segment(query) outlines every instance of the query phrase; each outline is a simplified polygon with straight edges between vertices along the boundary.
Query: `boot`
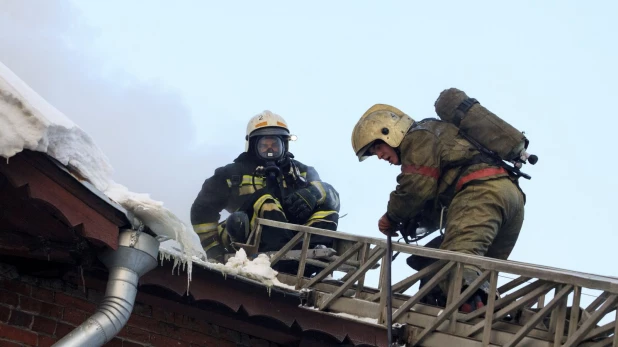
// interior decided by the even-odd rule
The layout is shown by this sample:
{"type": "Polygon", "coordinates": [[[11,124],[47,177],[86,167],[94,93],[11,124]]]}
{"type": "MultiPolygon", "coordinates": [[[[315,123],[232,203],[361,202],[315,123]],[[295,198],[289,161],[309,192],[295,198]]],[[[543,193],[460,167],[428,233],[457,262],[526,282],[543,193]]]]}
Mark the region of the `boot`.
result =
{"type": "Polygon", "coordinates": [[[475,294],[477,295],[474,295],[470,298],[460,307],[460,311],[464,313],[469,313],[481,308],[484,307],[484,304],[480,296],[481,295],[475,294]]]}

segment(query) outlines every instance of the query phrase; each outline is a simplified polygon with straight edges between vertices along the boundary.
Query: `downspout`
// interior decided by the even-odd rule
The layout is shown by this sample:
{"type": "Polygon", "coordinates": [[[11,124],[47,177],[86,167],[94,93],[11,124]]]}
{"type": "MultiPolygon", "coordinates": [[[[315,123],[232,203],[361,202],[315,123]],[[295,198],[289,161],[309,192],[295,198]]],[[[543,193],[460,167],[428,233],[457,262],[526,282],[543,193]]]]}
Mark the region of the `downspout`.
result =
{"type": "Polygon", "coordinates": [[[131,315],[137,293],[138,280],[143,275],[156,267],[159,247],[159,242],[153,237],[145,233],[132,230],[123,230],[119,236],[119,245],[117,250],[107,250],[98,257],[110,271],[105,295],[96,312],[83,323],[53,345],[59,347],[81,347],[85,346],[100,347],[116,336],[125,325],[131,315]]]}

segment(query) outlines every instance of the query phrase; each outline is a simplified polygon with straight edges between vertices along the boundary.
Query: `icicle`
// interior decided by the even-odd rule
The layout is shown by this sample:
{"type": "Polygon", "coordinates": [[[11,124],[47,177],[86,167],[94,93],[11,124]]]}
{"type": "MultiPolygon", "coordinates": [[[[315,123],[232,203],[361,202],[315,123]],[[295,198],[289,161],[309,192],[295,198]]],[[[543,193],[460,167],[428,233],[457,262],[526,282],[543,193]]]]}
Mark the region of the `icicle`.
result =
{"type": "Polygon", "coordinates": [[[161,260],[161,266],[163,266],[165,260],[169,260],[169,254],[168,254],[164,252],[159,252],[160,262],[161,260]]]}
{"type": "Polygon", "coordinates": [[[174,271],[178,265],[178,258],[176,257],[174,257],[174,262],[172,270],[172,274],[174,274],[174,271]]]}
{"type": "Polygon", "coordinates": [[[192,270],[192,266],[193,262],[191,261],[189,261],[187,267],[188,270],[187,275],[187,295],[189,294],[192,270]]]}

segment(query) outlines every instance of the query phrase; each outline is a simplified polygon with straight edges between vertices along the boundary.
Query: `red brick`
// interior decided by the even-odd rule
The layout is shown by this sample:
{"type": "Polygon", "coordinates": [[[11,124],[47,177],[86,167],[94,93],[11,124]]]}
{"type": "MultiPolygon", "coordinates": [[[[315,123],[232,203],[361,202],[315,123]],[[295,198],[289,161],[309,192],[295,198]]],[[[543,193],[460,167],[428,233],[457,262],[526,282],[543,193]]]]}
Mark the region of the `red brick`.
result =
{"type": "Polygon", "coordinates": [[[12,310],[7,307],[3,306],[0,306],[0,321],[4,323],[7,322],[8,319],[12,310]]]}
{"type": "Polygon", "coordinates": [[[199,325],[198,320],[193,317],[177,314],[175,317],[174,324],[180,327],[184,327],[192,329],[197,329],[199,325]]]}
{"type": "Polygon", "coordinates": [[[30,328],[33,320],[33,316],[30,314],[15,310],[14,309],[12,313],[11,314],[8,322],[10,325],[23,327],[26,328],[30,328]]]}
{"type": "Polygon", "coordinates": [[[0,347],[19,347],[23,346],[22,344],[0,339],[0,347]]]}
{"type": "Polygon", "coordinates": [[[123,343],[122,347],[141,347],[145,346],[144,344],[140,344],[128,341],[129,340],[124,340],[123,343]]]}
{"type": "Polygon", "coordinates": [[[67,324],[58,322],[57,325],[55,333],[55,337],[59,338],[59,339],[63,337],[75,329],[75,327],[67,324]]]}
{"type": "Polygon", "coordinates": [[[163,309],[159,307],[153,307],[152,309],[153,313],[152,314],[153,318],[159,321],[170,323],[174,323],[174,313],[168,310],[163,309]]]}
{"type": "Polygon", "coordinates": [[[138,303],[136,303],[133,310],[132,314],[135,314],[144,316],[148,317],[152,317],[152,307],[149,305],[138,303]]]}
{"type": "Polygon", "coordinates": [[[174,324],[180,327],[184,327],[193,330],[206,334],[213,336],[219,336],[219,331],[217,326],[208,323],[201,319],[197,319],[193,317],[181,315],[176,315],[174,324]]]}
{"type": "Polygon", "coordinates": [[[224,339],[231,341],[235,343],[240,343],[242,340],[242,336],[240,332],[228,329],[222,328],[220,326],[219,331],[219,336],[223,338],[224,339]]]}
{"type": "Polygon", "coordinates": [[[87,300],[94,303],[98,303],[102,301],[104,297],[104,293],[98,292],[100,291],[90,290],[90,288],[87,292],[87,300]]]}
{"type": "Polygon", "coordinates": [[[58,339],[48,336],[43,335],[39,335],[39,342],[38,346],[41,347],[51,347],[52,345],[58,341],[58,339]]]}
{"type": "Polygon", "coordinates": [[[63,293],[56,293],[54,301],[59,305],[66,307],[70,307],[82,310],[87,312],[94,313],[96,306],[95,304],[83,299],[70,296],[63,293]]]}
{"type": "Polygon", "coordinates": [[[155,332],[161,335],[178,339],[177,332],[179,328],[171,324],[164,322],[158,322],[158,327],[156,331],[155,332]]]}
{"type": "Polygon", "coordinates": [[[150,333],[144,330],[130,326],[126,326],[119,332],[118,336],[135,342],[144,343],[148,343],[150,340],[150,333]]]}
{"type": "Polygon", "coordinates": [[[24,282],[13,280],[2,279],[0,282],[1,282],[0,287],[1,287],[7,291],[10,292],[27,296],[30,296],[32,291],[32,287],[24,282]]]}
{"type": "Polygon", "coordinates": [[[4,291],[0,291],[0,303],[14,307],[17,307],[19,302],[19,298],[17,294],[4,291]]]}
{"type": "Polygon", "coordinates": [[[44,333],[50,335],[54,335],[57,323],[55,320],[50,319],[38,316],[36,316],[35,315],[33,324],[32,329],[33,330],[39,333],[44,333]]]}
{"type": "Polygon", "coordinates": [[[64,294],[75,298],[79,298],[84,300],[89,301],[88,298],[87,292],[81,285],[79,286],[71,286],[67,285],[64,289],[64,294]]]}
{"type": "Polygon", "coordinates": [[[38,335],[30,331],[11,326],[10,325],[0,324],[0,337],[8,340],[17,341],[26,344],[30,345],[35,346],[37,345],[38,335]]]}
{"type": "Polygon", "coordinates": [[[216,345],[219,340],[218,338],[211,336],[198,332],[184,328],[178,328],[174,330],[168,330],[164,335],[183,341],[190,343],[202,345],[216,345]]]}
{"type": "Polygon", "coordinates": [[[91,314],[86,312],[69,307],[65,307],[63,316],[62,321],[69,323],[70,323],[77,326],[83,323],[91,314]]]}
{"type": "Polygon", "coordinates": [[[58,319],[62,318],[63,314],[63,308],[60,306],[48,303],[43,302],[41,305],[41,309],[40,314],[47,317],[58,319]]]}
{"type": "Polygon", "coordinates": [[[157,332],[159,328],[159,321],[154,319],[142,316],[136,315],[131,315],[128,321],[127,325],[154,332],[157,332]]]}
{"type": "Polygon", "coordinates": [[[32,295],[31,295],[33,298],[48,302],[53,302],[54,298],[54,292],[48,289],[37,287],[33,287],[32,290],[32,295]]]}
{"type": "Polygon", "coordinates": [[[43,304],[43,301],[38,300],[30,298],[31,297],[20,296],[19,301],[19,306],[21,311],[31,312],[36,313],[41,313],[41,309],[43,304]]]}
{"type": "Polygon", "coordinates": [[[199,319],[198,323],[198,327],[197,331],[213,336],[218,337],[220,336],[220,331],[218,326],[209,323],[199,319]]]}
{"type": "Polygon", "coordinates": [[[151,334],[151,337],[150,342],[152,346],[157,347],[188,347],[191,345],[188,343],[184,342],[164,336],[156,334],[151,334]]]}

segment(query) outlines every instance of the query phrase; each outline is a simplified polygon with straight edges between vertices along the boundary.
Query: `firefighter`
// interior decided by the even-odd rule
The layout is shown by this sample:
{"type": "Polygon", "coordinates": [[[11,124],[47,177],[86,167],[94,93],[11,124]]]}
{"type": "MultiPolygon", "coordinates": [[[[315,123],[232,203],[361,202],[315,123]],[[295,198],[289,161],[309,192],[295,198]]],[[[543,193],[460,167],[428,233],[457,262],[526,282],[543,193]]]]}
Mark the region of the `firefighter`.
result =
{"type": "MultiPolygon", "coordinates": [[[[323,182],[315,169],[294,159],[293,154],[289,152],[289,141],[291,137],[286,121],[280,116],[269,111],[265,111],[250,118],[247,126],[245,150],[232,163],[216,169],[213,176],[205,180],[200,191],[192,205],[190,214],[192,224],[209,259],[222,262],[225,253],[235,253],[232,242],[245,243],[250,233],[256,226],[256,218],[260,218],[309,226],[336,231],[339,217],[339,194],[330,184],[323,182]],[[218,222],[224,209],[231,213],[224,221],[218,222]]],[[[259,252],[277,251],[297,233],[289,230],[263,226],[259,252]]],[[[331,246],[332,242],[330,238],[315,235],[311,236],[311,248],[319,245],[331,246]]]]}
{"type": "MultiPolygon", "coordinates": [[[[376,104],[367,110],[354,127],[352,134],[352,147],[360,162],[373,155],[401,168],[401,172],[397,177],[397,188],[391,192],[386,211],[378,222],[378,229],[386,235],[397,236],[396,229],[403,224],[403,230],[417,227],[419,216],[430,220],[436,230],[441,216],[445,221],[445,232],[438,248],[470,254],[491,257],[504,260],[508,258],[516,242],[523,223],[525,196],[518,184],[517,179],[499,165],[483,156],[473,145],[459,134],[459,129],[454,125],[431,117],[417,122],[397,108],[383,104],[376,104]]],[[[489,289],[487,281],[478,293],[482,297],[474,296],[461,309],[468,312],[481,306],[489,289]]],[[[480,269],[465,265],[463,279],[464,288],[480,275],[480,269]]],[[[448,284],[444,280],[439,286],[445,294],[448,284]]]]}

